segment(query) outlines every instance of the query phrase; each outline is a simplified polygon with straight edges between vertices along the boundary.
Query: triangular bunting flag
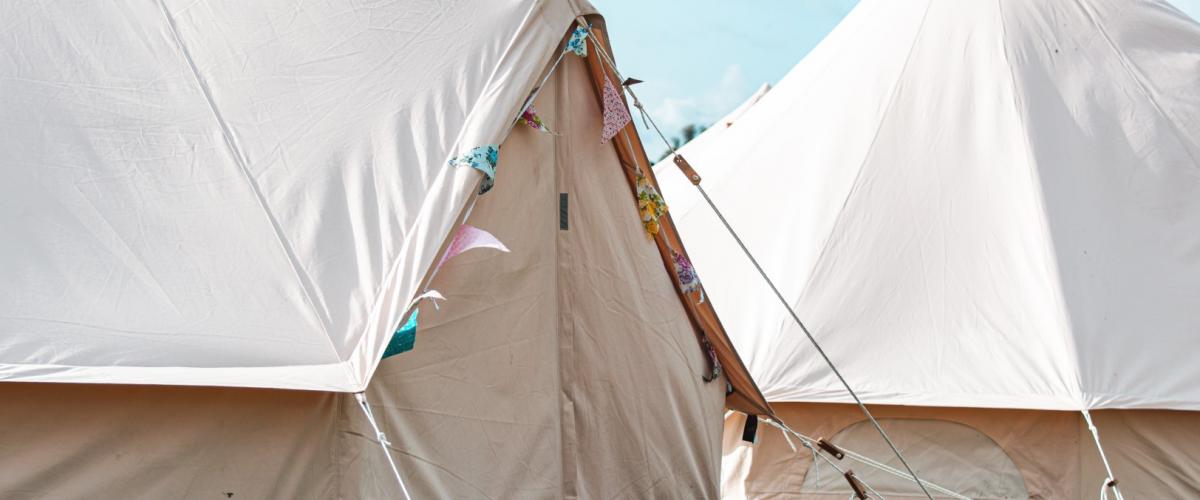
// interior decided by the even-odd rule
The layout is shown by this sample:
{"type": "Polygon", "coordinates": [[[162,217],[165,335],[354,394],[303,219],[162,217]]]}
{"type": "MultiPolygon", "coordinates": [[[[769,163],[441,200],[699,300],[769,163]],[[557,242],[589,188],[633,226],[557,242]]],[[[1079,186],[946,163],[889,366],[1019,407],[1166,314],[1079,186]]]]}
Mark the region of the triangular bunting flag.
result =
{"type": "Polygon", "coordinates": [[[606,76],[604,81],[603,94],[603,120],[602,139],[601,143],[605,143],[613,137],[631,121],[631,117],[625,105],[621,95],[611,81],[606,76]]]}
{"type": "Polygon", "coordinates": [[[588,35],[588,27],[584,26],[578,26],[573,32],[563,51],[572,52],[581,57],[587,57],[587,50],[586,39],[588,35]]]}
{"type": "Polygon", "coordinates": [[[415,334],[416,334],[419,309],[414,309],[407,322],[394,333],[385,350],[382,357],[384,359],[413,349],[415,344],[415,334]]]}
{"type": "Polygon", "coordinates": [[[638,208],[647,236],[652,238],[659,233],[659,225],[658,220],[667,210],[667,206],[661,196],[654,187],[648,181],[644,176],[639,176],[637,180],[637,188],[638,208]]]}
{"type": "Polygon", "coordinates": [[[547,133],[553,133],[551,131],[537,114],[536,110],[532,104],[522,113],[522,119],[527,125],[536,130],[547,133]]]}
{"type": "Polygon", "coordinates": [[[505,245],[489,232],[463,223],[457,230],[446,251],[437,266],[439,268],[448,260],[462,253],[475,248],[490,248],[506,252],[510,251],[505,245]]]}
{"type": "Polygon", "coordinates": [[[485,176],[480,188],[479,194],[483,194],[490,190],[493,186],[498,158],[498,145],[486,145],[474,148],[471,151],[449,161],[449,166],[464,166],[476,169],[483,173],[485,176]]]}
{"type": "Polygon", "coordinates": [[[700,284],[694,268],[688,259],[681,254],[677,253],[672,250],[671,253],[673,258],[675,271],[679,280],[683,293],[688,294],[699,290],[700,284]]]}

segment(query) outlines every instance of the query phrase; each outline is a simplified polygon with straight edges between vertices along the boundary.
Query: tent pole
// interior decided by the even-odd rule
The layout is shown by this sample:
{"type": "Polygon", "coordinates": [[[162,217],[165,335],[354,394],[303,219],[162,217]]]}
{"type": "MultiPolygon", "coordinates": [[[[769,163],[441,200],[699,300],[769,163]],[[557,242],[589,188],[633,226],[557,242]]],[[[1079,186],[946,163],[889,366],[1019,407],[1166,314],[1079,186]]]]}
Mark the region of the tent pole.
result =
{"type": "Polygon", "coordinates": [[[1091,418],[1089,411],[1083,408],[1081,412],[1090,431],[1102,462],[1106,470],[1107,476],[1100,488],[1100,496],[1101,500],[1105,500],[1107,497],[1106,489],[1112,488],[1116,500],[1123,500],[1123,497],[1102,445],[1097,428],[1091,418]]]}
{"type": "Polygon", "coordinates": [[[410,496],[396,464],[388,448],[390,444],[387,439],[386,435],[380,430],[367,400],[363,392],[357,392],[355,396],[368,421],[376,435],[378,441],[395,477],[406,500],[412,500],[410,496]]]}

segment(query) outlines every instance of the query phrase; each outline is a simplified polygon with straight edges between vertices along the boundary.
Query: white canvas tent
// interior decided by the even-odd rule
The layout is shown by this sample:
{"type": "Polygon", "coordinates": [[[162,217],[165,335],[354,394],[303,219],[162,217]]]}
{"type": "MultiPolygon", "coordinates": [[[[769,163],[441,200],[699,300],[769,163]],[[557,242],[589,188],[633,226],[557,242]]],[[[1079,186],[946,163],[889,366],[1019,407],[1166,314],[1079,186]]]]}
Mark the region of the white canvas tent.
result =
{"type": "MultiPolygon", "coordinates": [[[[863,399],[879,406],[886,425],[934,482],[952,483],[986,497],[1024,488],[1032,498],[1092,498],[1105,476],[1079,411],[1091,409],[1119,481],[1130,498],[1200,497],[1200,366],[1193,358],[1200,349],[1200,50],[1200,26],[1162,1],[1090,0],[1062,3],[1031,0],[864,0],[813,52],[712,142],[701,136],[681,153],[700,174],[708,192],[863,399]],[[966,446],[943,426],[901,428],[914,418],[968,426],[1001,452],[985,469],[998,472],[1008,460],[1020,472],[1013,490],[980,488],[989,482],[952,464],[985,445],[966,446]]],[[[848,447],[876,448],[876,458],[889,459],[878,438],[849,428],[862,418],[846,393],[689,183],[668,160],[656,168],[701,277],[756,381],[783,418],[796,430],[825,438],[844,431],[848,447]]],[[[766,433],[756,445],[740,442],[740,419],[730,419],[726,444],[727,496],[734,498],[846,498],[845,481],[826,473],[825,486],[813,486],[808,456],[794,456],[777,433],[766,433]]],[[[912,487],[873,476],[897,494],[913,494],[912,487]]]]}
{"type": "Polygon", "coordinates": [[[725,405],[752,413],[767,409],[708,306],[682,290],[665,250],[684,252],[668,218],[658,238],[647,238],[638,213],[629,166],[649,165],[630,125],[619,142],[601,143],[601,83],[609,72],[593,54],[605,48],[602,19],[591,15],[590,58],[561,53],[580,16],[595,14],[587,2],[516,0],[369,4],[163,0],[73,4],[17,0],[0,7],[0,320],[0,498],[395,498],[400,492],[379,443],[350,393],[365,391],[413,498],[697,498],[717,495],[721,411],[725,405]],[[462,222],[489,231],[512,251],[475,250],[434,267],[462,222]],[[482,172],[453,160],[489,145],[500,148],[494,189],[479,197],[482,172]],[[415,350],[379,362],[386,345],[414,306],[421,311],[415,350]],[[553,134],[514,124],[529,96],[553,134]],[[413,299],[435,289],[448,299],[437,307],[413,299]],[[719,360],[724,376],[707,382],[719,360]]]}

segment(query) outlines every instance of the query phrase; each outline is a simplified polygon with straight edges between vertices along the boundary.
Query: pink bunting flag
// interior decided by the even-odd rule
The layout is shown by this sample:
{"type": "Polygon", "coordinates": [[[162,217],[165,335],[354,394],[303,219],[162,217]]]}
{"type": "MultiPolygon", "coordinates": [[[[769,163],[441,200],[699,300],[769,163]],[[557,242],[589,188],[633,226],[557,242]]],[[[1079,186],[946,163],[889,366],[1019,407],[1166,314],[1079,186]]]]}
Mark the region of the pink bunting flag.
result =
{"type": "Polygon", "coordinates": [[[490,248],[506,252],[510,251],[506,246],[490,233],[484,230],[476,228],[467,224],[463,224],[458,229],[445,253],[437,266],[438,269],[448,260],[466,251],[477,248],[490,248]]]}
{"type": "Polygon", "coordinates": [[[604,81],[603,96],[603,120],[602,139],[601,143],[605,143],[610,140],[631,121],[631,117],[620,94],[613,84],[606,76],[604,81]]]}

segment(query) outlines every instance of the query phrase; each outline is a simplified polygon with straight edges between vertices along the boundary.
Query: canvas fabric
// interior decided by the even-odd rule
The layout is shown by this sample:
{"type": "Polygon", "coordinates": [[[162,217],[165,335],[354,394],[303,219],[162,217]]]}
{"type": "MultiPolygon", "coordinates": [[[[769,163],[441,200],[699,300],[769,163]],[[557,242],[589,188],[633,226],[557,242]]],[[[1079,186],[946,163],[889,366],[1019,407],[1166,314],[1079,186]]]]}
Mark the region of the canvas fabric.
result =
{"type": "Polygon", "coordinates": [[[337,499],[341,477],[338,423],[341,399],[349,396],[324,392],[251,389],[67,384],[5,383],[0,385],[0,446],[0,498],[17,500],[52,499],[221,499],[225,498],[292,499],[337,499]]]}
{"type": "MultiPolygon", "coordinates": [[[[865,0],[791,72],[728,127],[718,126],[681,151],[703,179],[703,187],[860,396],[877,404],[1071,410],[1099,408],[1200,410],[1200,365],[1191,361],[1200,319],[1194,312],[1200,290],[1200,92],[1200,25],[1163,1],[1085,0],[1064,3],[1034,0],[865,0]]],[[[668,159],[656,166],[664,195],[712,302],[768,401],[849,402],[849,396],[695,189],[668,159]]]]}
{"type": "MultiPolygon", "coordinates": [[[[430,286],[448,297],[438,310],[424,305],[416,350],[383,362],[369,392],[418,498],[715,498],[719,471],[719,429],[724,399],[724,379],[703,383],[705,361],[689,321],[653,243],[644,236],[634,200],[611,144],[601,144],[601,113],[583,60],[565,58],[536,100],[538,111],[561,135],[549,135],[521,126],[502,145],[497,188],[478,201],[467,223],[491,232],[513,252],[471,251],[447,262],[430,286]],[[559,192],[568,194],[568,230],[560,229],[559,192]]],[[[356,468],[378,480],[365,481],[364,498],[398,495],[375,443],[360,438],[349,440],[352,455],[364,458],[356,468]]],[[[369,435],[365,422],[351,418],[356,435],[369,435]]]]}
{"type": "MultiPolygon", "coordinates": [[[[501,146],[495,187],[472,207],[467,222],[498,237],[512,252],[476,248],[446,261],[427,287],[448,297],[437,305],[421,302],[414,350],[386,359],[365,391],[414,498],[715,498],[718,494],[720,427],[727,385],[724,378],[703,382],[708,367],[691,322],[656,245],[645,237],[635,199],[612,144],[600,144],[601,110],[585,60],[565,59],[537,98],[538,112],[557,128],[552,136],[519,125],[501,146]],[[569,229],[559,229],[559,193],[569,194],[569,229]]],[[[15,403],[0,409],[0,498],[383,498],[399,493],[374,434],[350,393],[249,388],[12,382],[0,384],[0,397],[15,403]]]]}
{"type": "MultiPolygon", "coordinates": [[[[1032,410],[921,407],[872,405],[872,412],[877,418],[915,420],[965,426],[986,436],[1018,469],[1030,499],[1095,499],[1106,474],[1080,412],[1032,410]]],[[[1200,455],[1194,443],[1200,442],[1200,416],[1194,412],[1161,410],[1102,410],[1091,412],[1123,492],[1129,498],[1193,498],[1198,494],[1194,478],[1200,477],[1200,455]]],[[[727,416],[723,440],[722,497],[728,499],[826,499],[845,495],[800,494],[813,459],[811,452],[803,448],[799,454],[793,454],[777,429],[760,424],[757,443],[740,441],[745,417],[737,412],[727,416]]],[[[776,403],[772,405],[789,427],[814,438],[833,438],[840,430],[865,421],[861,412],[855,405],[812,403],[776,403]]],[[[963,477],[983,463],[961,463],[946,457],[941,462],[930,462],[931,469],[919,469],[922,478],[943,486],[958,483],[963,490],[974,488],[976,493],[987,492],[987,485],[979,480],[986,475],[963,477]]],[[[862,442],[834,442],[865,455],[901,469],[880,438],[866,434],[862,442]]],[[[916,437],[946,446],[958,446],[949,441],[962,433],[944,433],[916,437]]],[[[838,464],[862,474],[871,467],[846,459],[838,464]]],[[[842,480],[832,468],[822,462],[823,482],[842,480]]],[[[910,486],[903,498],[923,497],[910,486]]],[[[893,434],[893,439],[912,442],[913,436],[893,434]]],[[[906,454],[911,461],[928,459],[906,454]]],[[[962,446],[979,447],[973,440],[962,446]]],[[[882,484],[902,484],[889,479],[882,484]]]]}
{"type": "Polygon", "coordinates": [[[6,41],[0,45],[0,177],[0,283],[0,380],[258,387],[353,392],[366,387],[385,347],[481,177],[477,170],[447,163],[477,147],[499,143],[575,17],[593,11],[584,1],[487,0],[387,3],[355,8],[337,3],[133,1],[91,6],[20,0],[0,5],[0,18],[9,20],[6,41]]]}

